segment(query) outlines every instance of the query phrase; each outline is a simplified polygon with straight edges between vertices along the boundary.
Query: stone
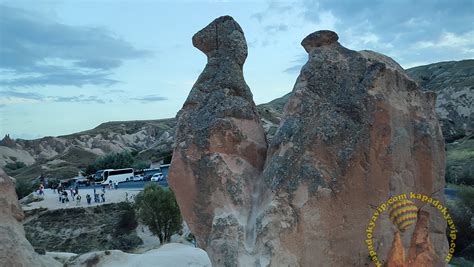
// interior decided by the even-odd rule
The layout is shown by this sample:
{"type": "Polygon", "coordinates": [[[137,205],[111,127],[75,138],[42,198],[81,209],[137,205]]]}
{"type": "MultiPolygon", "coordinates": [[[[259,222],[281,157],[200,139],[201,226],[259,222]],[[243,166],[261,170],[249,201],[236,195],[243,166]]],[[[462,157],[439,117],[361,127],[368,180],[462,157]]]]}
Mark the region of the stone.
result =
{"type": "Polygon", "coordinates": [[[335,32],[326,30],[321,30],[323,31],[318,31],[311,34],[304,38],[301,44],[308,53],[310,53],[313,48],[320,47],[326,45],[330,45],[337,42],[339,38],[337,34],[335,32]]]}
{"type": "Polygon", "coordinates": [[[214,256],[211,260],[215,266],[227,265],[231,262],[238,262],[238,256],[247,254],[245,247],[248,238],[252,236],[255,229],[246,228],[255,200],[258,196],[253,194],[255,181],[263,169],[267,145],[263,128],[251,92],[244,80],[242,68],[247,55],[247,46],[243,32],[239,25],[228,15],[217,19],[193,36],[193,45],[207,55],[208,59],[207,65],[195,84],[182,108],[177,115],[176,147],[173,156],[168,180],[176,195],[182,213],[197,240],[198,245],[214,256]]]}
{"type": "MultiPolygon", "coordinates": [[[[192,89],[177,117],[176,144],[168,178],[171,187],[174,191],[184,218],[198,241],[198,246],[206,250],[214,266],[363,266],[370,263],[369,253],[365,242],[367,225],[376,207],[393,196],[410,192],[418,192],[444,201],[444,141],[434,108],[434,94],[423,92],[395,61],[386,56],[370,51],[356,52],[339,45],[336,32],[319,31],[309,35],[302,43],[309,55],[284,108],[280,124],[268,144],[250,90],[243,79],[242,68],[247,53],[243,31],[232,18],[225,16],[215,20],[193,37],[193,44],[207,55],[208,63],[192,89]]],[[[373,241],[380,259],[386,259],[393,239],[393,226],[385,213],[378,219],[373,241]]],[[[446,223],[441,216],[431,216],[429,233],[435,252],[441,255],[447,251],[447,240],[444,234],[446,223]]],[[[405,234],[401,242],[409,242],[409,234],[405,234]]]]}
{"type": "Polygon", "coordinates": [[[1,266],[17,266],[21,267],[40,266],[48,267],[63,266],[61,264],[50,257],[45,255],[41,256],[36,253],[34,249],[25,237],[24,229],[21,223],[24,217],[24,213],[18,203],[15,188],[15,182],[0,169],[0,262],[1,266]]]}

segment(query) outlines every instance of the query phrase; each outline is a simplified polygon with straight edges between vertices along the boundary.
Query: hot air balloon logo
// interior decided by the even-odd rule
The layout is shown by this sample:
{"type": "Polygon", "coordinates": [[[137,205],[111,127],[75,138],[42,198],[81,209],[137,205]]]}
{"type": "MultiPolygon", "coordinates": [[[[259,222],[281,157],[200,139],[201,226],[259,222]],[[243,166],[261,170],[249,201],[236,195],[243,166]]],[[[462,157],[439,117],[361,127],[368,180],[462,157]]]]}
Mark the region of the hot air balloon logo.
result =
{"type": "Polygon", "coordinates": [[[390,219],[395,226],[403,233],[410,225],[414,224],[417,220],[417,215],[418,209],[413,201],[407,200],[398,200],[391,205],[389,209],[389,215],[390,219]]]}

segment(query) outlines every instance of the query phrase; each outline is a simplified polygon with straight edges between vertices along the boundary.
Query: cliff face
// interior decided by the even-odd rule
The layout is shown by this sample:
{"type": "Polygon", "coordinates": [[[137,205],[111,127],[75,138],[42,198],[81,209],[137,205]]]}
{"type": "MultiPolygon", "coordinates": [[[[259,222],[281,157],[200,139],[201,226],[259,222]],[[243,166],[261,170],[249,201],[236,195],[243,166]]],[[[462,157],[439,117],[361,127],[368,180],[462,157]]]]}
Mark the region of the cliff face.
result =
{"type": "Polygon", "coordinates": [[[442,62],[408,69],[407,72],[412,78],[419,82],[423,89],[433,91],[437,93],[436,109],[438,114],[445,139],[450,142],[473,133],[474,125],[474,59],[458,61],[442,62]]]}
{"type": "MultiPolygon", "coordinates": [[[[215,266],[361,266],[369,263],[365,231],[376,206],[393,196],[411,191],[426,194],[441,199],[444,185],[444,142],[435,112],[435,94],[424,93],[396,62],[383,55],[368,51],[356,52],[340,46],[336,32],[320,31],[311,34],[303,40],[302,45],[308,53],[308,59],[285,106],[279,127],[268,145],[251,94],[242,77],[242,65],[247,54],[244,35],[237,23],[231,17],[220,17],[193,36],[193,44],[208,56],[208,62],[177,117],[176,146],[169,175],[169,182],[175,193],[184,217],[202,248],[206,249],[215,266]]],[[[382,259],[387,256],[394,233],[393,227],[386,216],[380,216],[376,232],[375,246],[382,259]]],[[[446,251],[445,223],[440,216],[431,216],[429,234],[437,252],[442,253],[446,251]]]]}
{"type": "Polygon", "coordinates": [[[62,265],[47,256],[41,256],[36,253],[30,243],[27,241],[21,221],[25,218],[22,210],[18,203],[15,191],[15,184],[13,180],[4,173],[2,169],[0,169],[0,266],[16,266],[23,267],[36,266],[53,267],[62,265]]]}

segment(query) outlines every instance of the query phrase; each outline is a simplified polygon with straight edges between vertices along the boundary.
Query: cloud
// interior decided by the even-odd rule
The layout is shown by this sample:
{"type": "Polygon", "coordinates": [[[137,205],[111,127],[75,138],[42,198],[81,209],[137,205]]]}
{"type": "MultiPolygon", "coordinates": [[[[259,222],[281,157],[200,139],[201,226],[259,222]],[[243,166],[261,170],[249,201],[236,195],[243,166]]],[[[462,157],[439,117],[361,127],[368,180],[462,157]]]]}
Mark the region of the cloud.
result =
{"type": "Polygon", "coordinates": [[[291,66],[285,69],[284,72],[291,74],[298,73],[299,73],[302,67],[308,60],[308,56],[306,53],[296,57],[296,58],[293,62],[292,60],[291,66]]]}
{"type": "Polygon", "coordinates": [[[390,1],[361,1],[341,0],[336,2],[328,0],[302,0],[300,3],[304,10],[304,16],[308,22],[316,23],[327,18],[327,11],[334,16],[335,20],[334,26],[340,37],[340,41],[349,48],[357,50],[364,49],[372,49],[392,56],[404,66],[411,65],[415,62],[434,62],[438,61],[460,59],[473,56],[474,46],[473,30],[474,24],[474,2],[470,0],[451,1],[439,0],[428,0],[412,1],[408,0],[390,1]],[[450,48],[448,52],[446,48],[450,48]]]}
{"type": "Polygon", "coordinates": [[[133,100],[137,100],[143,102],[152,102],[163,101],[168,100],[168,98],[156,95],[149,95],[145,96],[136,98],[133,98],[133,100]]]}
{"type": "Polygon", "coordinates": [[[10,90],[5,91],[0,91],[0,105],[4,105],[23,104],[44,103],[49,102],[84,103],[95,103],[104,104],[105,100],[102,99],[97,96],[87,96],[83,95],[71,96],[48,96],[33,92],[22,92],[10,90]]]}
{"type": "Polygon", "coordinates": [[[65,102],[74,103],[72,102],[79,103],[94,103],[103,104],[106,102],[103,100],[96,96],[88,96],[80,95],[78,96],[64,96],[54,97],[53,100],[55,102],[65,102]]]}
{"type": "Polygon", "coordinates": [[[0,91],[0,105],[5,106],[13,104],[28,104],[37,103],[43,100],[44,98],[43,96],[37,93],[29,92],[19,92],[11,90],[6,90],[8,91],[0,91]]]}
{"type": "Polygon", "coordinates": [[[464,48],[469,51],[469,47],[474,47],[474,31],[470,31],[459,35],[451,32],[443,32],[437,40],[419,41],[415,43],[413,47],[416,49],[435,48],[464,48]]]}
{"type": "Polygon", "coordinates": [[[109,86],[119,82],[108,77],[112,74],[112,71],[122,65],[125,60],[141,58],[151,55],[150,51],[138,49],[105,28],[95,27],[73,26],[63,24],[45,17],[39,14],[21,9],[0,5],[2,16],[0,23],[1,46],[0,53],[0,69],[9,71],[10,75],[0,79],[0,85],[13,87],[60,85],[81,86],[89,84],[109,86]]]}
{"type": "Polygon", "coordinates": [[[283,24],[275,24],[271,25],[265,26],[264,30],[269,33],[283,32],[288,30],[288,26],[283,24]]]}

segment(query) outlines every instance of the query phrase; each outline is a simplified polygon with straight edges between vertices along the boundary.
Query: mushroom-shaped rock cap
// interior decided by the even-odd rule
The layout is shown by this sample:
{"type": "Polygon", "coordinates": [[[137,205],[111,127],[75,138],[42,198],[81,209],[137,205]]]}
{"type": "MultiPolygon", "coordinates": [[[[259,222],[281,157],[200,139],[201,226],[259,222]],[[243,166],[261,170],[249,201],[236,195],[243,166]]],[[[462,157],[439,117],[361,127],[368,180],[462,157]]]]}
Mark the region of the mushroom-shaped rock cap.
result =
{"type": "Polygon", "coordinates": [[[239,24],[230,16],[223,16],[216,19],[204,28],[195,34],[192,39],[193,45],[207,55],[209,57],[221,56],[231,58],[237,61],[238,63],[243,64],[247,56],[247,46],[244,34],[239,24]]]}
{"type": "Polygon", "coordinates": [[[313,48],[332,44],[337,42],[339,37],[338,36],[335,32],[327,30],[320,30],[322,31],[317,31],[310,34],[306,37],[305,37],[301,43],[305,50],[309,53],[313,48]]]}

